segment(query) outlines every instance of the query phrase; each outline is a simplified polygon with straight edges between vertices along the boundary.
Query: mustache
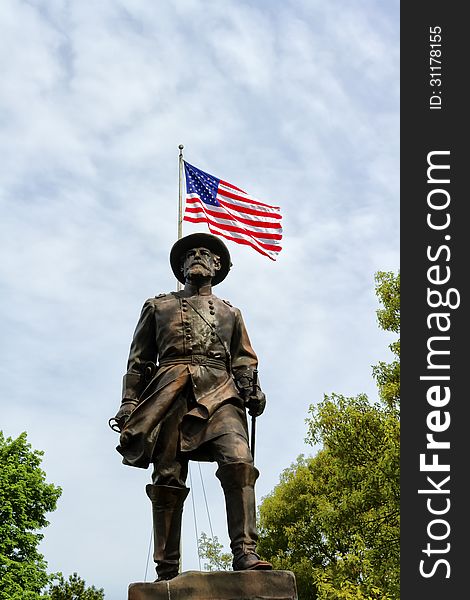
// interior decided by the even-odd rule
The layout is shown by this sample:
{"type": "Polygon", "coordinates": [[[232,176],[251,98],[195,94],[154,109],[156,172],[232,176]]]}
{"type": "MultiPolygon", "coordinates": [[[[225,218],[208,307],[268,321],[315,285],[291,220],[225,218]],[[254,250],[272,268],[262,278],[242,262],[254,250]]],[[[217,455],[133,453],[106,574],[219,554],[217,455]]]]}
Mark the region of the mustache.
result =
{"type": "Polygon", "coordinates": [[[208,266],[208,264],[207,262],[203,260],[198,259],[191,262],[191,266],[195,265],[208,266]]]}

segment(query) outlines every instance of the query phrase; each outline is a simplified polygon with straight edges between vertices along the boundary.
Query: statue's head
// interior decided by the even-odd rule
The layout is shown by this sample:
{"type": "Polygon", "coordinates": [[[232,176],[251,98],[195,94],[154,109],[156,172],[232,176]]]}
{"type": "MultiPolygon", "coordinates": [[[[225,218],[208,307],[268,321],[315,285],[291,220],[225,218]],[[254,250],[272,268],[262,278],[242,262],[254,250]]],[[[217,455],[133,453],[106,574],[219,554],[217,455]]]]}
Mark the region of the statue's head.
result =
{"type": "Polygon", "coordinates": [[[216,285],[225,279],[232,265],[229,252],[226,246],[221,239],[213,235],[204,233],[194,233],[179,239],[173,246],[170,253],[170,263],[176,278],[182,283],[201,280],[210,280],[212,285],[216,285]]]}

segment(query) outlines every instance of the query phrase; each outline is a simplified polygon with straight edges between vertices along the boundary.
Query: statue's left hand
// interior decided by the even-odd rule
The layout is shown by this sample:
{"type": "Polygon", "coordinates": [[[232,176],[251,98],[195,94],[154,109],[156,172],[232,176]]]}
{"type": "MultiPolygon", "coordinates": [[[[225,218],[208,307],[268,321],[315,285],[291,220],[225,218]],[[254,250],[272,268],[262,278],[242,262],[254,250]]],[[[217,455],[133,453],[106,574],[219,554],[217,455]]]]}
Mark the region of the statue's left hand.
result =
{"type": "Polygon", "coordinates": [[[265,408],[266,402],[266,398],[258,383],[254,383],[254,371],[248,369],[235,377],[235,382],[239,392],[250,415],[256,417],[261,415],[265,408]]]}

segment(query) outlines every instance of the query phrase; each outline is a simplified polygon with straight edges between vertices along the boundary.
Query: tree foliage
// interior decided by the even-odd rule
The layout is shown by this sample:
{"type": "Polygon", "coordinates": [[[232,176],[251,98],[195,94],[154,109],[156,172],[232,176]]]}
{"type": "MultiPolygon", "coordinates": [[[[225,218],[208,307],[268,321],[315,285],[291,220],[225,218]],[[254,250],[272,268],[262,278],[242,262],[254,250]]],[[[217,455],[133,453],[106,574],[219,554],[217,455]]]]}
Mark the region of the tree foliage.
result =
{"type": "Polygon", "coordinates": [[[52,484],[47,483],[45,474],[40,468],[43,452],[31,449],[24,432],[17,439],[5,438],[0,431],[0,600],[35,600],[40,597],[40,590],[50,581],[46,570],[47,564],[37,548],[43,536],[39,531],[49,524],[45,515],[55,509],[57,501],[61,493],[61,489],[52,484]]]}
{"type": "Polygon", "coordinates": [[[61,573],[54,576],[53,582],[47,590],[48,600],[104,600],[104,593],[103,589],[97,589],[93,586],[87,588],[85,581],[78,576],[75,572],[66,580],[61,573]]]}
{"type": "MultiPolygon", "coordinates": [[[[306,442],[322,444],[322,449],[313,457],[305,458],[301,455],[292,466],[284,471],[274,491],[264,499],[260,507],[260,541],[258,547],[262,556],[273,562],[274,567],[295,571],[300,600],[394,600],[399,598],[399,363],[400,341],[396,339],[389,347],[395,357],[391,363],[377,363],[372,372],[378,386],[379,402],[371,403],[365,395],[346,397],[336,394],[325,396],[322,402],[310,406],[306,442]]],[[[399,275],[379,272],[376,276],[376,293],[383,307],[377,311],[379,326],[385,331],[399,333],[399,275]]]]}
{"type": "Polygon", "coordinates": [[[219,541],[217,536],[211,537],[207,536],[203,531],[198,541],[198,551],[200,557],[209,561],[210,562],[204,564],[204,568],[208,571],[226,571],[231,570],[232,556],[230,553],[224,552],[223,546],[219,541]]]}
{"type": "MultiPolygon", "coordinates": [[[[376,275],[376,292],[384,308],[377,311],[377,316],[379,325],[383,330],[395,333],[399,333],[400,329],[400,274],[394,276],[394,274],[389,272],[381,272],[376,275]]],[[[400,397],[400,365],[399,361],[400,353],[400,340],[398,339],[388,346],[396,358],[390,363],[380,362],[373,368],[373,374],[378,386],[380,398],[385,405],[392,410],[396,411],[398,417],[398,412],[400,397]]]]}
{"type": "Polygon", "coordinates": [[[61,494],[61,488],[46,482],[46,475],[40,467],[44,452],[32,449],[24,431],[17,439],[5,438],[0,430],[0,600],[103,600],[104,592],[93,587],[87,588],[84,581],[75,573],[66,580],[60,573],[51,575],[47,573],[47,564],[43,556],[38,550],[38,545],[44,536],[39,531],[48,525],[46,514],[55,510],[57,501],[61,494]]]}

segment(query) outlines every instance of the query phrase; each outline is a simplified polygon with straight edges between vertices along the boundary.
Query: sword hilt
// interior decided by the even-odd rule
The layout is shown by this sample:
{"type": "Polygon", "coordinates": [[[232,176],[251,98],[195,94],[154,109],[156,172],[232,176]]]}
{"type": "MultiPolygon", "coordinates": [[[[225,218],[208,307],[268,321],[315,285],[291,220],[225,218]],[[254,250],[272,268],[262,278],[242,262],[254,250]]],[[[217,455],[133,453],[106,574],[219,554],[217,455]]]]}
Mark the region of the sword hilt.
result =
{"type": "Polygon", "coordinates": [[[253,370],[252,387],[252,394],[255,395],[256,395],[258,384],[258,370],[256,369],[253,370]]]}

